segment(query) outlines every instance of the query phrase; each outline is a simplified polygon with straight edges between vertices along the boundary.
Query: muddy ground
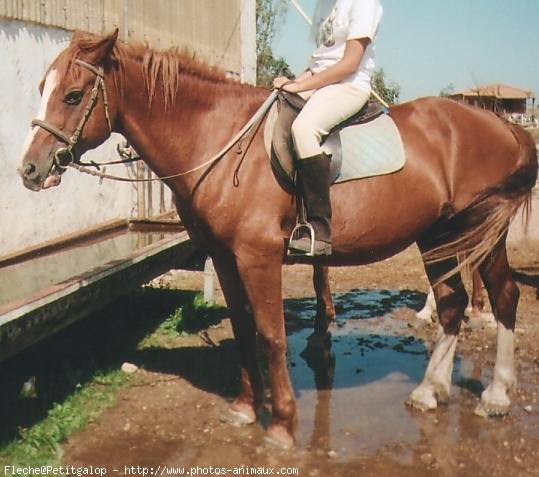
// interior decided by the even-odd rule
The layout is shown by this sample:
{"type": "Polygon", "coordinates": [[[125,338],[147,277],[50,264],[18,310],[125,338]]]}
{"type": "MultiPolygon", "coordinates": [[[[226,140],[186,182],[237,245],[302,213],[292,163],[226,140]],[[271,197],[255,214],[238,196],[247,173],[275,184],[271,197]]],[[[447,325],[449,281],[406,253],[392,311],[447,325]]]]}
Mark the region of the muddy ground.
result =
{"type": "MultiPolygon", "coordinates": [[[[181,338],[163,347],[146,348],[129,357],[140,368],[129,385],[119,392],[117,404],[81,432],[71,437],[63,448],[63,463],[78,466],[101,465],[118,475],[125,475],[125,467],[138,466],[157,471],[158,467],[252,467],[298,467],[300,476],[355,476],[360,475],[431,476],[524,476],[539,475],[539,302],[536,295],[539,284],[538,240],[512,242],[509,257],[522,293],[518,312],[517,351],[518,386],[514,394],[510,416],[486,420],[472,414],[482,390],[490,382],[495,358],[495,329],[486,322],[470,321],[463,327],[457,353],[450,404],[427,414],[408,408],[404,401],[422,377],[437,326],[417,320],[414,312],[423,305],[427,288],[425,274],[415,246],[393,258],[374,265],[331,270],[331,283],[339,315],[333,333],[331,354],[313,356],[303,353],[315,311],[310,266],[291,266],[284,269],[284,296],[289,339],[289,366],[299,407],[299,426],[296,449],[286,452],[264,446],[263,429],[269,418],[266,412],[255,425],[235,428],[221,419],[237,387],[237,361],[228,318],[208,330],[206,334],[181,338]]],[[[153,283],[163,287],[202,290],[202,273],[174,271],[153,283]]]]}

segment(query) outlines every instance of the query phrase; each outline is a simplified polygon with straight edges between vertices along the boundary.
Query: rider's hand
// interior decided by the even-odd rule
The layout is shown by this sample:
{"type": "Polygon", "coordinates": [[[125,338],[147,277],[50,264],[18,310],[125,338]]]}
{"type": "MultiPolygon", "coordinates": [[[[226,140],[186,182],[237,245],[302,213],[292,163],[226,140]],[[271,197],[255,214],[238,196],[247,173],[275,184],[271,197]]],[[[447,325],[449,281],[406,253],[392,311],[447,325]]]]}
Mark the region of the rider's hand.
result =
{"type": "Polygon", "coordinates": [[[288,77],[284,76],[278,76],[280,77],[276,77],[273,81],[273,86],[275,89],[279,89],[283,87],[284,84],[291,81],[288,77]]]}

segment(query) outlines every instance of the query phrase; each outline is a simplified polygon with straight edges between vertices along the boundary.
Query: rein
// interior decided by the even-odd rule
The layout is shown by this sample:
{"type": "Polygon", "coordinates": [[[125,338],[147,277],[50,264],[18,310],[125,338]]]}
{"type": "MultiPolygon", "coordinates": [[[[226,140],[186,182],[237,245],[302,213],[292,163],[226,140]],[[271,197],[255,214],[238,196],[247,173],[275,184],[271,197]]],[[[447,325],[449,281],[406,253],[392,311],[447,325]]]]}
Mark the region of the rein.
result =
{"type": "MultiPolygon", "coordinates": [[[[95,171],[76,161],[73,151],[97,101],[98,95],[102,91],[106,119],[110,134],[112,129],[108,108],[108,101],[104,77],[104,70],[102,66],[97,67],[77,58],[74,62],[94,73],[96,77],[88,102],[78,125],[73,134],[69,136],[57,127],[39,119],[33,119],[31,124],[44,129],[66,143],[67,147],[58,149],[54,155],[54,164],[59,170],[64,171],[70,166],[80,172],[101,178],[125,182],[150,182],[170,179],[190,174],[211,165],[223,157],[248,134],[256,128],[264,118],[277,96],[277,91],[273,91],[260,107],[236,135],[215,155],[205,162],[189,170],[167,176],[145,179],[135,179],[107,174],[103,172],[95,171]]],[[[99,163],[86,164],[99,169],[99,163]]],[[[113,161],[119,163],[133,162],[131,160],[113,161]]]]}
{"type": "MultiPolygon", "coordinates": [[[[74,162],[67,164],[80,172],[104,179],[114,180],[124,182],[152,182],[175,178],[190,174],[211,165],[219,160],[223,157],[248,134],[258,126],[278,96],[278,91],[273,91],[270,95],[237,134],[215,155],[210,159],[203,163],[189,170],[171,175],[151,178],[134,179],[120,176],[112,175],[90,169],[74,162]]],[[[124,163],[128,161],[116,161],[119,163],[124,163]]]]}

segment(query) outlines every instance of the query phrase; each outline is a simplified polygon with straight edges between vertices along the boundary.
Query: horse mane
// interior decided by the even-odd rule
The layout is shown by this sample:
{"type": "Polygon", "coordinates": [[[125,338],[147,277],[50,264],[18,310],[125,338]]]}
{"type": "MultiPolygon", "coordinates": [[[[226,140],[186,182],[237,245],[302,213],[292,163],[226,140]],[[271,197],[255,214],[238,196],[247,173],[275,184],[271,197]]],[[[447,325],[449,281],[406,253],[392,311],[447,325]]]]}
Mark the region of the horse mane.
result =
{"type": "MultiPolygon", "coordinates": [[[[146,88],[150,105],[155,97],[159,84],[161,87],[165,110],[168,110],[175,101],[180,84],[182,76],[197,80],[204,83],[204,98],[208,100],[215,96],[219,87],[238,88],[242,95],[249,96],[249,92],[259,91],[261,89],[242,84],[237,80],[229,77],[221,68],[209,65],[197,58],[196,54],[186,48],[173,47],[165,50],[152,49],[141,43],[128,44],[117,42],[107,63],[118,66],[113,69],[115,84],[121,86],[125,77],[125,67],[127,59],[134,59],[141,64],[143,80],[146,88]]],[[[81,52],[90,52],[97,47],[102,38],[94,35],[85,34],[72,42],[61,54],[53,64],[63,61],[67,62],[67,69],[74,79],[78,78],[80,74],[80,68],[73,68],[74,61],[79,57],[81,52]]],[[[182,90],[191,90],[195,89],[193,82],[186,81],[182,86],[182,90]]]]}
{"type": "Polygon", "coordinates": [[[180,80],[180,75],[184,74],[202,81],[211,85],[219,85],[238,84],[237,81],[227,78],[224,72],[216,67],[208,65],[198,60],[195,54],[186,49],[180,49],[176,47],[167,50],[161,51],[145,48],[141,45],[136,45],[131,47],[135,52],[137,48],[143,48],[142,63],[142,69],[144,81],[147,89],[150,104],[152,103],[155,93],[157,85],[161,82],[165,109],[166,110],[174,103],[180,80]]]}

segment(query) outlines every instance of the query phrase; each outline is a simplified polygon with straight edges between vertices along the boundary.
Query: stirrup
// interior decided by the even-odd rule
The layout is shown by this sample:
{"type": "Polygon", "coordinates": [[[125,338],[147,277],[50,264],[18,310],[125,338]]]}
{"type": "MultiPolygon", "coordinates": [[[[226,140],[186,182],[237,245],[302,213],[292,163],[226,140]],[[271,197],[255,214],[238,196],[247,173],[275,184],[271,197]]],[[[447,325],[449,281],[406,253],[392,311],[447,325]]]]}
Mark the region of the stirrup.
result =
{"type": "Polygon", "coordinates": [[[306,222],[298,222],[292,231],[290,237],[289,244],[287,250],[287,255],[290,256],[303,256],[301,257],[310,256],[314,256],[315,234],[314,229],[310,223],[305,221],[306,222]],[[310,250],[311,251],[307,252],[291,249],[290,244],[292,241],[301,239],[304,235],[302,233],[307,232],[305,236],[307,239],[307,236],[310,241],[310,250]]]}

